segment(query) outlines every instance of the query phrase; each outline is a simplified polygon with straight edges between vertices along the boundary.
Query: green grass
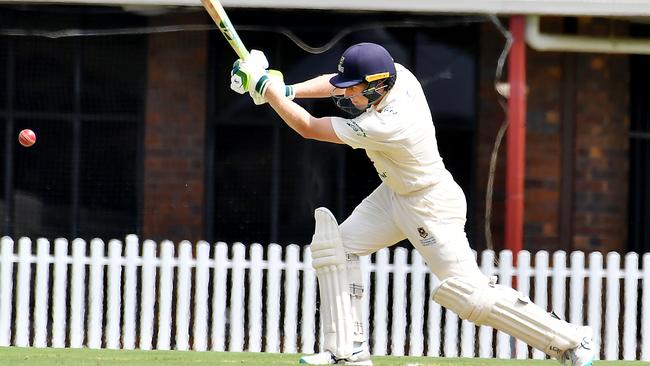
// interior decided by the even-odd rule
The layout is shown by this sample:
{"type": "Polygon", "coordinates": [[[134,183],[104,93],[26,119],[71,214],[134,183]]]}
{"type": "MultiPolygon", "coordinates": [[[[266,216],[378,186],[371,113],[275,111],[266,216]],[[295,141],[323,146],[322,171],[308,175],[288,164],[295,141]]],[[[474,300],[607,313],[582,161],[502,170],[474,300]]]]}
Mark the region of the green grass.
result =
{"type": "MultiPolygon", "coordinates": [[[[146,351],[71,349],[46,349],[7,347],[0,347],[0,365],[23,366],[91,366],[99,365],[106,366],[182,366],[255,365],[297,365],[300,355],[294,354],[240,353],[219,352],[146,351]]],[[[410,366],[484,366],[511,365],[515,366],[534,365],[560,365],[556,361],[522,360],[505,360],[483,359],[412,357],[387,357],[373,357],[374,364],[379,366],[383,365],[410,366]]],[[[644,362],[616,361],[601,361],[594,364],[598,366],[620,366],[648,364],[644,362]]]]}

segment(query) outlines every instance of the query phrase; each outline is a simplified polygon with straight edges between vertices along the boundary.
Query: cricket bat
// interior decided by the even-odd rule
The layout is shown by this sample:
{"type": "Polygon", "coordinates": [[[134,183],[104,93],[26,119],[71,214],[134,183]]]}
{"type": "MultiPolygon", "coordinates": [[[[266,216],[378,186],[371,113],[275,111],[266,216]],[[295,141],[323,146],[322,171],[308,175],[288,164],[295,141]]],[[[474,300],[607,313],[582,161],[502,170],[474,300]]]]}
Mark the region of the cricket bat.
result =
{"type": "Polygon", "coordinates": [[[244,60],[249,56],[249,52],[244,45],[234,27],[230,21],[225,10],[218,0],[201,0],[203,5],[226,39],[238,56],[244,60]]]}

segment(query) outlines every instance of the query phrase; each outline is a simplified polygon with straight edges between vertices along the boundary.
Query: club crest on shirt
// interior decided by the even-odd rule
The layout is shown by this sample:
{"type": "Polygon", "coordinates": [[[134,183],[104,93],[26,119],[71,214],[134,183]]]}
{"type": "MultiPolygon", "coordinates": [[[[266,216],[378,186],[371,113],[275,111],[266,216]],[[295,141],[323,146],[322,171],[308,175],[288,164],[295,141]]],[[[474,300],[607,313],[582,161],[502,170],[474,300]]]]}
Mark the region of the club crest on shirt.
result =
{"type": "Polygon", "coordinates": [[[418,227],[417,230],[421,239],[420,241],[423,246],[427,246],[436,243],[436,240],[434,236],[430,236],[429,234],[424,227],[418,227]]]}
{"type": "Polygon", "coordinates": [[[428,233],[423,227],[418,227],[417,229],[420,236],[421,237],[424,239],[424,238],[428,237],[429,234],[428,233]]]}
{"type": "Polygon", "coordinates": [[[357,135],[361,137],[366,137],[366,133],[364,131],[355,121],[351,120],[347,120],[346,123],[356,134],[357,135]]]}

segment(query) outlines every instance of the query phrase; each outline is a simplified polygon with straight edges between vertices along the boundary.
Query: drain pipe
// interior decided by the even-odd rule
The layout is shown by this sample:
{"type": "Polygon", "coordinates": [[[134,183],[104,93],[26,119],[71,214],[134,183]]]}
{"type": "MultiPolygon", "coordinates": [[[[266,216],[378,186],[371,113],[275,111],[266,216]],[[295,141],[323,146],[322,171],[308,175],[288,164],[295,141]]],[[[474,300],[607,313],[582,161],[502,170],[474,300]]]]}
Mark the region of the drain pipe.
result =
{"type": "Polygon", "coordinates": [[[577,52],[631,54],[641,54],[646,55],[650,54],[650,38],[623,38],[552,34],[545,34],[541,33],[539,28],[540,16],[534,15],[529,15],[526,19],[526,42],[534,49],[540,51],[554,51],[577,52]]]}
{"type": "Polygon", "coordinates": [[[508,60],[508,79],[510,87],[508,102],[508,126],[506,138],[506,184],[504,248],[513,252],[516,264],[517,253],[523,248],[524,206],[525,154],[526,130],[526,53],[525,32],[526,18],[522,15],[515,15],[510,18],[510,31],[514,39],[508,60]]]}

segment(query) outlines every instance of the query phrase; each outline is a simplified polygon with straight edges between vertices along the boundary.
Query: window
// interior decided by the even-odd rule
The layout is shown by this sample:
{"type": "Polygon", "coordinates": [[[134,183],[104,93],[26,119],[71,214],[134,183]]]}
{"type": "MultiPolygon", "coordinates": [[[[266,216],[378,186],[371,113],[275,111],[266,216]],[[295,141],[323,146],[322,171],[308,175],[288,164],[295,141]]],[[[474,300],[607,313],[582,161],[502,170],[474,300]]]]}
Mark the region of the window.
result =
{"type": "MultiPolygon", "coordinates": [[[[3,235],[38,237],[123,238],[126,234],[138,232],[138,185],[141,131],[143,120],[145,87],[146,37],[139,35],[128,36],[72,37],[52,38],[32,36],[0,36],[0,119],[3,124],[0,137],[4,144],[0,167],[1,180],[0,215],[3,219],[3,235]],[[38,141],[32,148],[23,148],[17,142],[18,131],[24,128],[34,129],[38,141]]],[[[46,7],[31,7],[27,10],[3,9],[2,16],[3,26],[32,30],[84,29],[88,25],[99,27],[117,24],[123,26],[143,23],[142,18],[117,11],[68,8],[65,12],[46,7]]]]}
{"type": "MultiPolygon", "coordinates": [[[[630,114],[631,118],[630,133],[630,168],[629,205],[628,250],[642,253],[650,251],[650,171],[647,166],[650,159],[650,93],[647,86],[650,81],[650,72],[647,66],[650,61],[650,56],[632,55],[630,59],[630,114]]],[[[650,36],[650,26],[637,26],[631,30],[636,35],[646,37],[650,36]]]]}

